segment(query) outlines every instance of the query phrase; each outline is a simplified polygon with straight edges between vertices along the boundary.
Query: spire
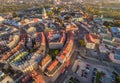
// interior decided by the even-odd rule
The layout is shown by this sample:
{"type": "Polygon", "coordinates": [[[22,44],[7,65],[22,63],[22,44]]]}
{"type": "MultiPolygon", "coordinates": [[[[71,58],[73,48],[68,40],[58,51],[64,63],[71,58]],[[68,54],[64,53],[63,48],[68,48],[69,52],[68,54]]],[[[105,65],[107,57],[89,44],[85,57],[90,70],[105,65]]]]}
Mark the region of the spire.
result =
{"type": "Polygon", "coordinates": [[[48,18],[46,11],[45,7],[44,9],[43,7],[42,18],[44,19],[48,18]]]}

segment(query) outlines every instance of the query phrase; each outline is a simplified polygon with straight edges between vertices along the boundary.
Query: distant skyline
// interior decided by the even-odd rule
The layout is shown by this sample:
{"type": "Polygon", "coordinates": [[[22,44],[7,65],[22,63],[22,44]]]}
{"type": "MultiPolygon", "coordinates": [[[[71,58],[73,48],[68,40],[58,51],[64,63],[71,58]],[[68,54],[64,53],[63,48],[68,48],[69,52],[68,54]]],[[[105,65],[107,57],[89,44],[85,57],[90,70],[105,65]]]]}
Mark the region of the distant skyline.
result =
{"type": "Polygon", "coordinates": [[[98,2],[111,2],[115,3],[113,2],[117,3],[120,2],[120,0],[0,0],[1,3],[21,3],[26,2],[24,3],[29,3],[42,2],[53,1],[57,2],[62,1],[60,2],[64,1],[68,1],[79,2],[85,2],[89,3],[98,2]]]}
{"type": "Polygon", "coordinates": [[[120,0],[82,0],[84,1],[91,2],[89,1],[96,2],[120,2],[120,0]]]}

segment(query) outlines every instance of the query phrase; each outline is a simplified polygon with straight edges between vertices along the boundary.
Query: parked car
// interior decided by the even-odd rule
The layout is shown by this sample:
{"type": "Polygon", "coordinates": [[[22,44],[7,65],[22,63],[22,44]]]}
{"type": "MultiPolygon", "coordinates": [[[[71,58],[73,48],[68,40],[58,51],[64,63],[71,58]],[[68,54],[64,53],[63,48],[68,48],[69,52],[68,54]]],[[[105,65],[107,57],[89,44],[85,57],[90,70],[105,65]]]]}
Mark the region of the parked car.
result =
{"type": "Polygon", "coordinates": [[[82,70],[81,78],[82,77],[86,76],[85,75],[85,70],[82,70]]]}
{"type": "Polygon", "coordinates": [[[94,68],[93,71],[93,75],[96,75],[97,73],[97,68],[94,68]]]}
{"type": "Polygon", "coordinates": [[[90,65],[88,64],[86,64],[86,69],[90,69],[90,65]]]}
{"type": "Polygon", "coordinates": [[[96,76],[93,76],[91,81],[93,82],[91,83],[95,83],[96,76]]]}

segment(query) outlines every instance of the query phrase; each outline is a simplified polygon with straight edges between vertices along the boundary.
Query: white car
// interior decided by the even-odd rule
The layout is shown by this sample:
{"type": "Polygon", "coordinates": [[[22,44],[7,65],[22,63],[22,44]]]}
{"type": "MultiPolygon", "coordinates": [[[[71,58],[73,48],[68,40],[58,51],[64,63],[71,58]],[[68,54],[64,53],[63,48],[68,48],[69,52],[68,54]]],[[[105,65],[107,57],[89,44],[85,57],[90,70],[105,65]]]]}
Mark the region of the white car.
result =
{"type": "Polygon", "coordinates": [[[88,69],[86,69],[86,72],[89,73],[91,71],[88,69]]]}

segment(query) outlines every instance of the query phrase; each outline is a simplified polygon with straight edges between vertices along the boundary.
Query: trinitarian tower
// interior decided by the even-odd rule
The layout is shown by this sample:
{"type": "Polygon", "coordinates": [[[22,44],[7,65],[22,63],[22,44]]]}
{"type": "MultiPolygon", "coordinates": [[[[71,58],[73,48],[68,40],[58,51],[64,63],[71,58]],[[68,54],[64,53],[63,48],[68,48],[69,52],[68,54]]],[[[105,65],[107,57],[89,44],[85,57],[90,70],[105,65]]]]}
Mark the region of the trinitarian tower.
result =
{"type": "Polygon", "coordinates": [[[43,7],[42,18],[43,19],[49,18],[48,17],[46,11],[45,7],[44,9],[43,7]]]}

